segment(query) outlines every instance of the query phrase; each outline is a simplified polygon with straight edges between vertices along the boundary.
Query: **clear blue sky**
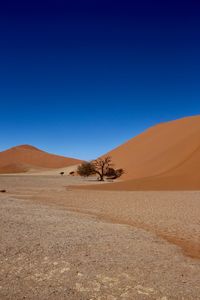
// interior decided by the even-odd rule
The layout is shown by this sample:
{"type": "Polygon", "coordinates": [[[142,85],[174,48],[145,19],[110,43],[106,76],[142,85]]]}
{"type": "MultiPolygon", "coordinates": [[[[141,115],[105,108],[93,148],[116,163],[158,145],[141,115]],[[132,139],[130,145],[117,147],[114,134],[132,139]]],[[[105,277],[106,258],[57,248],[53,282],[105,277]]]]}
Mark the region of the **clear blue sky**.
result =
{"type": "Polygon", "coordinates": [[[0,151],[18,144],[31,144],[50,152],[86,159],[92,159],[131,138],[153,124],[200,113],[200,4],[195,1],[130,1],[89,0],[79,1],[56,0],[40,1],[22,1],[4,1],[0,5],[0,107],[1,110],[0,125],[1,142],[0,151]]]}

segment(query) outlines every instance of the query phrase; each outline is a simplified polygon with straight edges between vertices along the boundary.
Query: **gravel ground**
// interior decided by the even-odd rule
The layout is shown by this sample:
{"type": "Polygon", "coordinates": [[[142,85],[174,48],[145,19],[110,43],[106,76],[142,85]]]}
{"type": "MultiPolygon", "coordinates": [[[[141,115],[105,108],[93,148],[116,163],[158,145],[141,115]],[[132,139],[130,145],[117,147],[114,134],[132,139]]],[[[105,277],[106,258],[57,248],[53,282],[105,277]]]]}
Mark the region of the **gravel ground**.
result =
{"type": "Polygon", "coordinates": [[[7,193],[0,195],[0,299],[66,299],[83,300],[146,299],[168,300],[175,299],[200,299],[200,261],[185,254],[184,249],[158,234],[165,231],[178,233],[180,239],[182,233],[184,241],[191,233],[197,244],[199,235],[198,227],[199,223],[198,204],[200,193],[196,192],[190,193],[144,193],[80,191],[66,190],[64,186],[78,183],[76,179],[67,177],[13,176],[0,177],[1,188],[7,188],[7,193]]]}

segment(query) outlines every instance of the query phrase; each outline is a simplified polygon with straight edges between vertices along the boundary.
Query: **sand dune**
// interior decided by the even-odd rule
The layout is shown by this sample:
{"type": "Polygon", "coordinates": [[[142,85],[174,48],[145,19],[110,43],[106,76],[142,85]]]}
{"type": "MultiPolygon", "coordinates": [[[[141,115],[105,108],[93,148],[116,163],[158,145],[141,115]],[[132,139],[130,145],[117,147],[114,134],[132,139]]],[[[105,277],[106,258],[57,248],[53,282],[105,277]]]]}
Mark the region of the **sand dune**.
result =
{"type": "Polygon", "coordinates": [[[200,189],[200,116],[195,116],[157,125],[106,154],[111,156],[116,166],[124,168],[126,174],[122,177],[123,181],[99,186],[95,188],[109,190],[165,190],[191,190],[200,189]]]}
{"type": "Polygon", "coordinates": [[[174,168],[178,167],[189,159],[199,150],[200,144],[200,116],[195,117],[191,117],[157,125],[153,127],[122,145],[106,154],[111,156],[116,166],[124,168],[126,172],[123,179],[128,179],[141,178],[156,175],[167,172],[174,168]]]}
{"type": "Polygon", "coordinates": [[[30,171],[38,171],[54,169],[66,167],[79,164],[81,160],[56,155],[47,153],[32,146],[28,145],[23,145],[14,147],[5,151],[0,152],[0,173],[21,173],[30,171]]]}
{"type": "MultiPolygon", "coordinates": [[[[126,171],[120,182],[103,185],[92,186],[93,189],[120,190],[195,190],[200,189],[200,116],[195,116],[161,124],[153,127],[106,154],[111,156],[116,167],[122,168],[126,171]]],[[[52,172],[67,171],[73,171],[75,168],[69,169],[67,167],[79,164],[81,161],[76,159],[63,157],[47,153],[29,145],[24,145],[15,147],[0,153],[0,173],[13,173],[32,172],[36,173],[45,172],[44,175],[53,174],[52,172]]]]}

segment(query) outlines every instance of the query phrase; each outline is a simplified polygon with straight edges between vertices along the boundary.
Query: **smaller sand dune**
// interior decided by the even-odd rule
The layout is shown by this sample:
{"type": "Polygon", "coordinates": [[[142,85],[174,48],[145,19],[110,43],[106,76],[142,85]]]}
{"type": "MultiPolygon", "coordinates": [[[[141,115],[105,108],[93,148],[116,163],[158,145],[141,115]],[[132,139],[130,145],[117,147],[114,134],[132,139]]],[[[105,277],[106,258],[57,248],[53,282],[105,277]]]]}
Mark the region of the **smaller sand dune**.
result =
{"type": "Polygon", "coordinates": [[[83,161],[77,159],[65,157],[48,153],[30,145],[20,145],[22,146],[17,146],[4,151],[0,152],[0,173],[19,173],[41,171],[48,171],[52,169],[56,169],[63,168],[78,164],[83,161]]]}

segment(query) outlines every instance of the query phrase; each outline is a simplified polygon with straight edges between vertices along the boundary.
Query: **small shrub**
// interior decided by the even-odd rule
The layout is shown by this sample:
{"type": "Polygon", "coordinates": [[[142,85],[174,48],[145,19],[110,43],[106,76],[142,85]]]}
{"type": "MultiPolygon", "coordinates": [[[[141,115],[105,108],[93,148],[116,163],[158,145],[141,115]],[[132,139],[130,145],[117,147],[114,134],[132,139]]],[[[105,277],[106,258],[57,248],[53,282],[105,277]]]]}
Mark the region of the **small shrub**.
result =
{"type": "Polygon", "coordinates": [[[116,172],[114,168],[109,168],[106,173],[107,178],[108,177],[112,177],[116,175],[116,172]]]}
{"type": "Polygon", "coordinates": [[[94,167],[92,163],[88,162],[83,162],[82,164],[78,166],[77,171],[78,175],[85,177],[91,176],[92,175],[96,173],[94,167]]]}
{"type": "Polygon", "coordinates": [[[123,175],[124,174],[124,170],[123,169],[119,169],[109,168],[106,174],[106,176],[110,178],[111,179],[116,179],[123,175]]]}

